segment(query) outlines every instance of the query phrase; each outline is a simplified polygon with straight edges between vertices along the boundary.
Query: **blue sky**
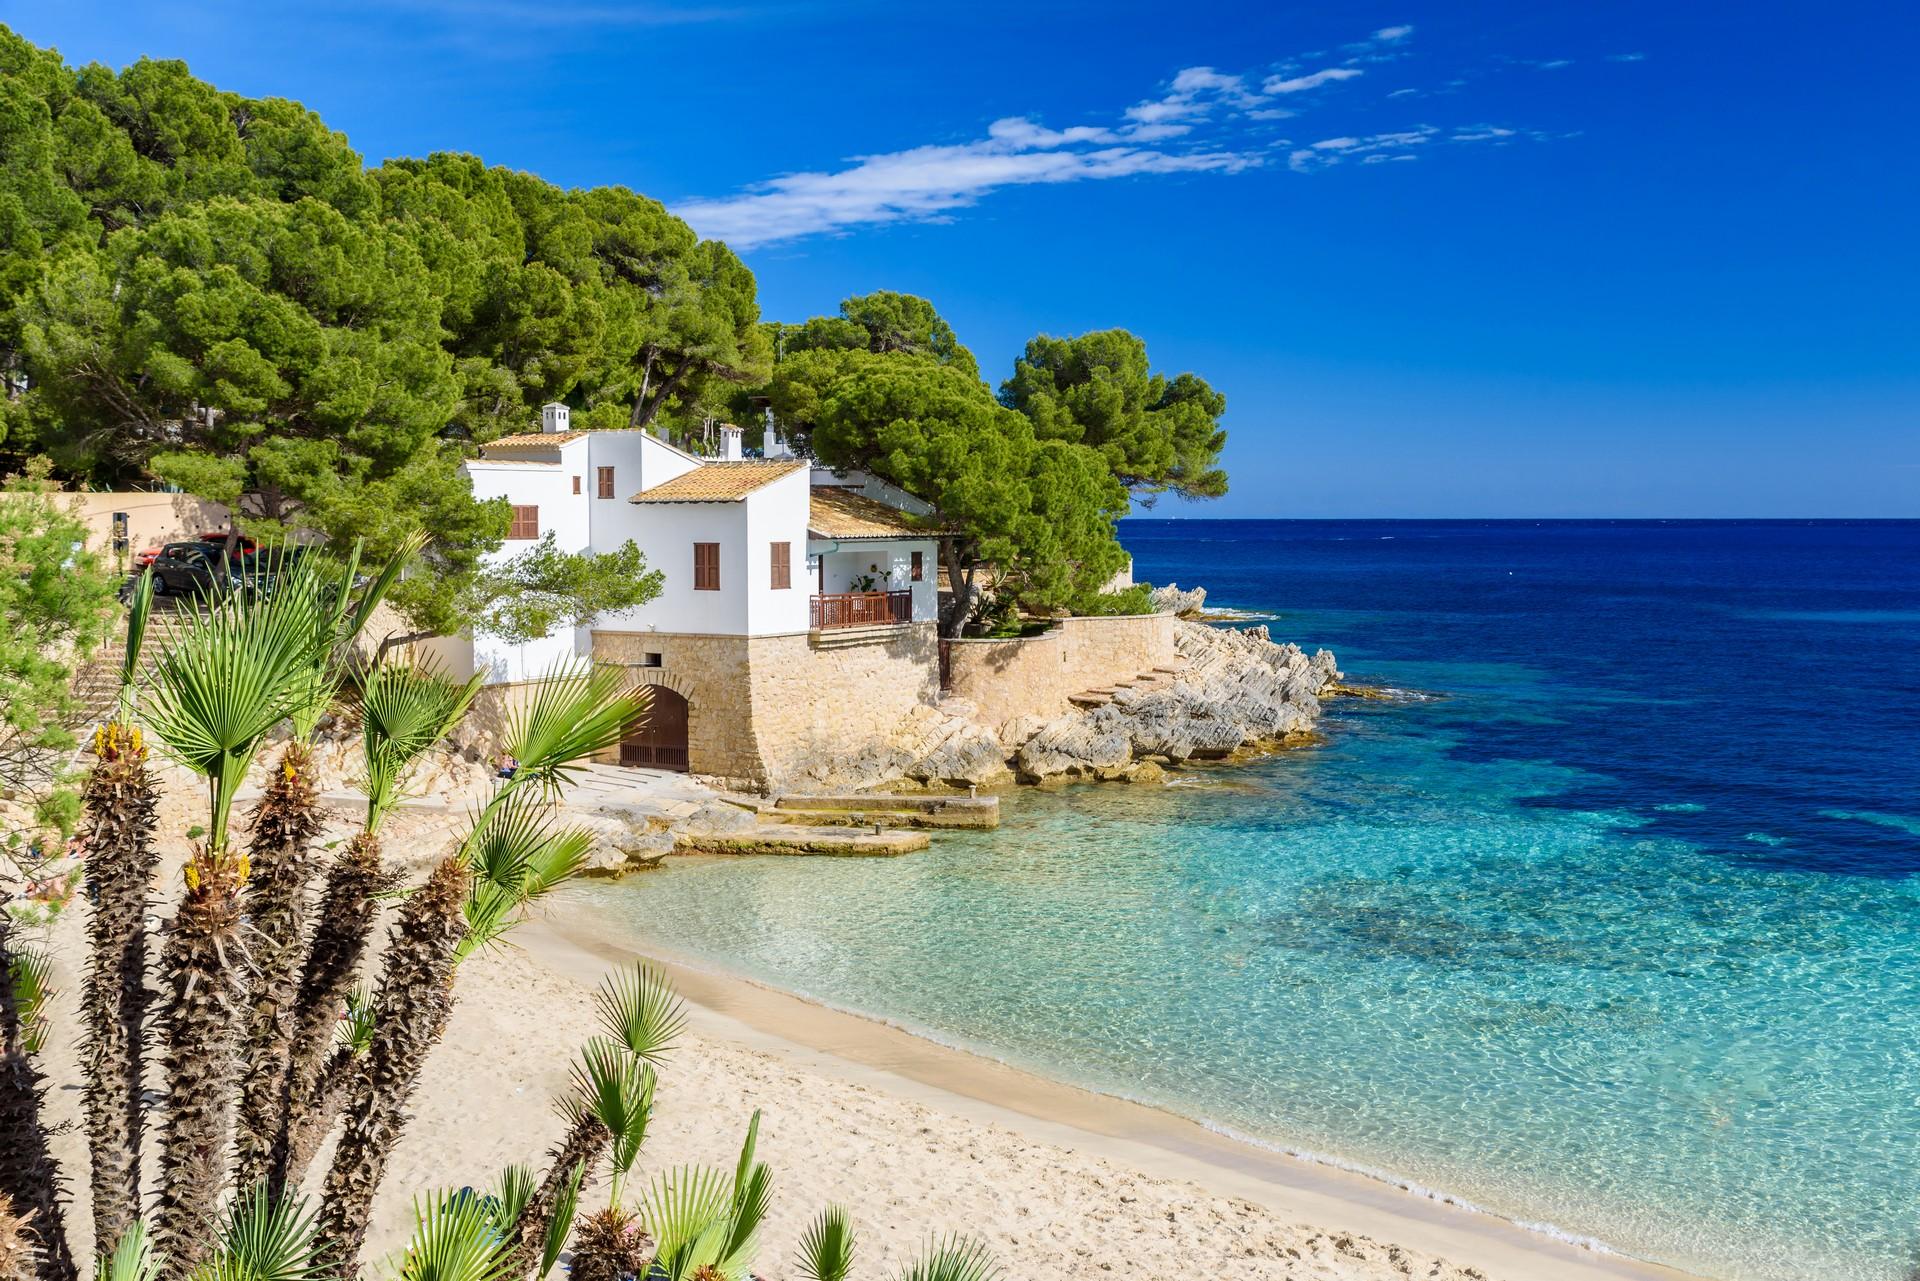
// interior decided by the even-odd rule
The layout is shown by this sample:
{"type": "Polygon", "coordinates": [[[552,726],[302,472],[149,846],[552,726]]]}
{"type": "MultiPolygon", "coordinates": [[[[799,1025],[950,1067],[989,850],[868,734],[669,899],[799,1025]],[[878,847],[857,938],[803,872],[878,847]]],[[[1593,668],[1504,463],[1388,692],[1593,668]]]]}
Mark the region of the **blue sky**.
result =
{"type": "Polygon", "coordinates": [[[843,295],[886,287],[930,296],[998,382],[1030,335],[1124,325],[1145,337],[1158,367],[1199,372],[1228,394],[1230,497],[1158,511],[1189,516],[1920,516],[1920,100],[1910,72],[1920,6],[1891,3],[1599,3],[1167,4],[629,3],[625,0],[348,0],[292,6],[241,0],[0,0],[0,20],[77,62],[178,56],[222,88],[301,99],[373,159],[451,148],[577,186],[617,182],[648,193],[739,248],[758,275],[765,315],[788,320],[831,311],[843,295]]]}

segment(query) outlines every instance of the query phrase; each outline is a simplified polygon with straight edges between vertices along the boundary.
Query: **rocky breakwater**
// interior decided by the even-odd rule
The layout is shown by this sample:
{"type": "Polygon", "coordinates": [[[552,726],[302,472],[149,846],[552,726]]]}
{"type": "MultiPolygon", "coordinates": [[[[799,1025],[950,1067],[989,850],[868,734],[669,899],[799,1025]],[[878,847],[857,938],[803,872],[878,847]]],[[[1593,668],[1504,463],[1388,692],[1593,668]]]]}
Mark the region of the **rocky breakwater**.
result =
{"type": "Polygon", "coordinates": [[[1165,767],[1193,760],[1221,759],[1240,749],[1296,742],[1313,731],[1321,711],[1320,694],[1340,677],[1333,654],[1323,649],[1310,656],[1295,644],[1273,642],[1264,626],[1235,631],[1182,621],[1175,639],[1183,666],[1171,680],[1114,689],[1110,702],[1048,721],[1002,727],[1001,741],[1011,747],[1011,766],[1021,781],[1041,783],[1056,779],[1146,780],[1159,777],[1165,767]]]}

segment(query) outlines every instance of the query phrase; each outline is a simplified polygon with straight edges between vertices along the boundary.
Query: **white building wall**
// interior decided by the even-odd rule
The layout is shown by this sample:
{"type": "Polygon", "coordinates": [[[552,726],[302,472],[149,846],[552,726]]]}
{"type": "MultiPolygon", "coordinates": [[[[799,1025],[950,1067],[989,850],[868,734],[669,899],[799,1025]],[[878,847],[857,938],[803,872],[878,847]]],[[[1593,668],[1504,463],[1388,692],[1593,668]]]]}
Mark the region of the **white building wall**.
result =
{"type": "MultiPolygon", "coordinates": [[[[465,465],[477,500],[504,498],[515,504],[538,507],[540,535],[553,534],[557,549],[571,554],[587,550],[590,543],[587,484],[583,477],[580,495],[573,494],[573,477],[582,475],[587,453],[585,440],[575,440],[560,447],[561,463],[524,461],[474,460],[465,465]]],[[[574,629],[567,628],[525,644],[511,644],[484,633],[473,634],[468,655],[460,655],[457,643],[435,655],[452,670],[487,670],[490,683],[523,681],[542,676],[582,654],[574,629]]],[[[487,564],[498,564],[534,547],[534,540],[510,540],[485,558],[487,564]]]]}
{"type": "Polygon", "coordinates": [[[748,585],[750,576],[747,504],[743,502],[711,503],[624,503],[628,517],[613,527],[616,547],[622,539],[631,538],[644,554],[649,568],[663,572],[662,592],[655,599],[635,609],[602,613],[593,625],[604,630],[744,635],[748,624],[748,585]],[[694,546],[698,541],[720,544],[720,590],[696,591],[693,586],[694,546]]]}
{"type": "Polygon", "coordinates": [[[812,583],[808,572],[807,555],[810,488],[806,469],[797,469],[746,497],[749,576],[748,621],[750,635],[779,635],[805,632],[809,626],[812,583]],[[790,544],[791,586],[783,591],[771,587],[772,543],[783,542],[790,544]]]}

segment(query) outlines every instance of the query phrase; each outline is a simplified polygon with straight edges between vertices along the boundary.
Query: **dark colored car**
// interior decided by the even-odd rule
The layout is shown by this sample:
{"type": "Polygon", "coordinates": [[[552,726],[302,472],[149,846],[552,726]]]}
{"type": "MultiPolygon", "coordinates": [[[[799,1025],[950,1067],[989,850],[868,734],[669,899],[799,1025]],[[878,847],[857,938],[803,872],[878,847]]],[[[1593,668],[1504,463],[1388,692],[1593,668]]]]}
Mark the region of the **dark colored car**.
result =
{"type": "MultiPolygon", "coordinates": [[[[154,546],[142,550],[134,555],[133,564],[136,569],[142,569],[152,564],[166,549],[161,546],[154,546]]],[[[229,536],[226,531],[205,531],[198,535],[197,542],[217,544],[224,546],[229,536]]],[[[238,551],[249,555],[256,550],[256,543],[253,538],[242,535],[238,541],[238,551]]]]}
{"type": "MultiPolygon", "coordinates": [[[[230,556],[223,542],[194,541],[165,544],[144,572],[153,574],[155,596],[192,596],[211,598],[235,591],[270,594],[280,574],[292,566],[304,552],[303,548],[244,549],[230,556]]],[[[130,599],[138,577],[136,573],[121,590],[122,600],[130,599]]]]}

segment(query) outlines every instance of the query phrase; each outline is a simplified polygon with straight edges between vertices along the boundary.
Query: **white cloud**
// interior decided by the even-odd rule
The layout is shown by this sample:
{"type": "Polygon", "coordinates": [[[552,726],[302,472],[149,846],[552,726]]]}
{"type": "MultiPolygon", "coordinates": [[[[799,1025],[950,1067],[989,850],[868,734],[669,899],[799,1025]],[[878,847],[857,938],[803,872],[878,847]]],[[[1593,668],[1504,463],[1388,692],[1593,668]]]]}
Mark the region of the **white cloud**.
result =
{"type": "Polygon", "coordinates": [[[1538,70],[1551,70],[1563,68],[1573,64],[1571,59],[1554,59],[1552,60],[1538,61],[1533,64],[1538,70]]]}
{"type": "Polygon", "coordinates": [[[1643,51],[1609,55],[1606,60],[1614,62],[1627,63],[1644,61],[1647,56],[1643,51]]]}
{"type": "Polygon", "coordinates": [[[1350,80],[1364,74],[1360,69],[1348,67],[1334,67],[1295,77],[1272,76],[1266,79],[1263,85],[1264,92],[1268,94],[1288,94],[1310,90],[1331,82],[1350,80]]]}
{"type": "MultiPolygon", "coordinates": [[[[1195,173],[1234,174],[1261,167],[1284,151],[1288,167],[1303,174],[1350,161],[1368,165],[1410,160],[1429,142],[1499,143],[1516,137],[1544,142],[1544,135],[1491,124],[1416,127],[1370,133],[1337,133],[1298,147],[1253,123],[1292,118],[1301,113],[1277,100],[1363,75],[1356,63],[1387,61],[1400,55],[1384,48],[1409,37],[1411,26],[1381,28],[1344,63],[1303,72],[1327,54],[1282,64],[1253,88],[1249,76],[1200,65],[1179,70],[1155,96],[1123,109],[1110,123],[1054,128],[1031,116],[994,119],[974,141],[916,146],[882,154],[850,157],[841,167],[783,175],[722,197],[693,200],[674,209],[704,236],[725,240],[742,249],[902,221],[940,221],[1004,188],[1195,173]]],[[[1392,101],[1423,92],[1403,88],[1386,95],[1392,101]]]]}

